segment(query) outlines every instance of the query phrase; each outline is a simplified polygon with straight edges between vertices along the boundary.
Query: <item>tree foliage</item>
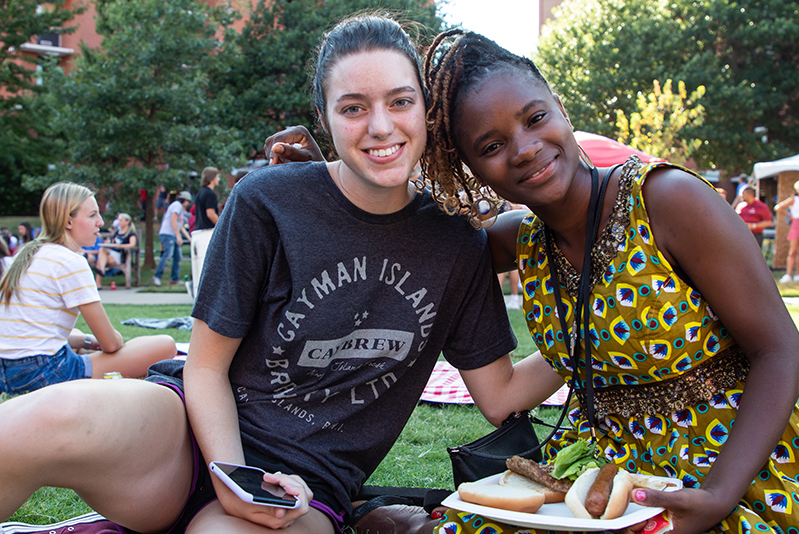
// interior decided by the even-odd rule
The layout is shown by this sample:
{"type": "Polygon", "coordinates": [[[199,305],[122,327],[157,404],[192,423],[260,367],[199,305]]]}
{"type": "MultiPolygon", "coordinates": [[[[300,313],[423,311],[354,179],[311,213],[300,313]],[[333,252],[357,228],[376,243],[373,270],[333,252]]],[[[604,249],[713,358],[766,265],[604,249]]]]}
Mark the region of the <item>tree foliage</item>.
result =
{"type": "MultiPolygon", "coordinates": [[[[199,184],[190,183],[190,176],[209,164],[223,169],[232,167],[238,148],[235,133],[218,124],[230,102],[222,95],[212,95],[209,90],[209,71],[218,59],[220,26],[230,22],[230,12],[193,0],[99,0],[97,31],[103,38],[101,51],[84,47],[72,73],[53,72],[48,81],[53,87],[53,124],[67,142],[68,157],[44,178],[45,183],[60,179],[87,182],[104,189],[104,196],[112,202],[138,198],[138,189],[145,189],[152,199],[158,185],[173,189],[199,189],[199,184]]],[[[147,217],[145,241],[146,262],[152,265],[152,217],[147,217]]]]}
{"type": "Polygon", "coordinates": [[[223,69],[216,72],[213,78],[216,87],[228,90],[232,96],[231,103],[224,118],[225,124],[241,132],[243,145],[249,158],[253,159],[260,153],[266,136],[289,125],[301,124],[314,131],[314,117],[309,88],[310,80],[306,67],[325,31],[346,16],[365,11],[389,12],[399,14],[399,20],[409,23],[409,29],[418,33],[421,41],[432,38],[441,26],[441,20],[435,16],[435,4],[426,0],[331,0],[321,2],[314,0],[261,0],[232,46],[226,46],[223,58],[218,64],[223,69]]]}
{"type": "Polygon", "coordinates": [[[628,117],[622,110],[616,110],[617,116],[616,124],[619,134],[618,140],[637,149],[681,165],[687,164],[702,143],[702,139],[690,138],[680,133],[688,126],[701,127],[705,116],[704,108],[699,101],[705,93],[705,86],[700,86],[689,96],[683,82],[679,80],[676,94],[672,88],[672,80],[668,79],[662,88],[658,80],[653,81],[653,92],[646,94],[640,91],[637,96],[637,110],[628,117]]]}
{"type": "Polygon", "coordinates": [[[25,174],[45,172],[58,148],[56,143],[46,135],[46,114],[42,109],[39,99],[45,90],[44,86],[37,84],[37,68],[51,63],[46,59],[23,53],[20,48],[23,44],[31,42],[37,35],[57,33],[68,33],[74,30],[66,25],[74,14],[82,12],[83,8],[70,11],[64,8],[65,0],[55,0],[48,3],[48,9],[40,9],[40,0],[0,0],[0,178],[0,197],[3,201],[0,205],[0,215],[36,213],[40,191],[28,191],[21,186],[22,178],[25,174]]]}
{"type": "Polygon", "coordinates": [[[747,170],[756,162],[796,153],[799,148],[796,107],[799,102],[799,14],[799,4],[790,0],[566,0],[556,21],[546,28],[539,45],[538,60],[542,69],[561,95],[577,127],[618,138],[615,117],[618,110],[628,116],[634,112],[637,92],[646,92],[655,80],[683,80],[690,92],[703,85],[707,88],[702,100],[706,113],[704,124],[683,128],[681,136],[705,140],[694,155],[698,164],[730,171],[747,170]],[[769,143],[764,144],[755,129],[758,125],[768,128],[769,143]]]}

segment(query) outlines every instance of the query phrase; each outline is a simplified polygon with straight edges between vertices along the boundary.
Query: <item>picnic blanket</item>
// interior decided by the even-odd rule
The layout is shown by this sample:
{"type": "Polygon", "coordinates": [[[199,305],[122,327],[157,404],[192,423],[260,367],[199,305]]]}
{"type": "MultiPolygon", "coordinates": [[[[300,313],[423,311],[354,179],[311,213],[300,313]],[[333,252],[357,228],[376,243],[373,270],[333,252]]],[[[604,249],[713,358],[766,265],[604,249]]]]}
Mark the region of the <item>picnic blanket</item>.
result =
{"type": "MultiPolygon", "coordinates": [[[[470,404],[474,403],[457,369],[445,361],[437,362],[420,399],[422,402],[448,404],[470,404]]],[[[549,406],[561,406],[565,403],[568,396],[568,387],[565,385],[542,404],[549,406]]],[[[177,359],[185,359],[188,349],[189,343],[176,343],[178,351],[177,359]]]]}
{"type": "MultiPolygon", "coordinates": [[[[432,374],[424,390],[420,400],[431,403],[468,404],[474,403],[457,369],[444,360],[436,363],[432,374]]],[[[561,406],[565,403],[568,395],[568,387],[565,385],[545,401],[543,405],[561,406]]]]}
{"type": "Polygon", "coordinates": [[[193,326],[194,318],[189,316],[177,317],[163,319],[147,318],[131,318],[120,322],[124,325],[136,326],[153,329],[161,329],[176,328],[185,331],[191,331],[193,326]]]}

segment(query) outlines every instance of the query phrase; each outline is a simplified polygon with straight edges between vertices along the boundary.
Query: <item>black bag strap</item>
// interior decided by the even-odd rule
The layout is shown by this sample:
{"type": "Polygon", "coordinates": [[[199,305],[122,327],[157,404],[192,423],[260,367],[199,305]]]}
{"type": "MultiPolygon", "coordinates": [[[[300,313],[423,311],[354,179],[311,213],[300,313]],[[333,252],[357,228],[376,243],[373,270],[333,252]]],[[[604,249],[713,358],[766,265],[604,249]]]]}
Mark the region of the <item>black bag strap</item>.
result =
{"type": "MultiPolygon", "coordinates": [[[[571,360],[573,377],[570,392],[576,389],[584,391],[587,418],[592,430],[592,435],[596,440],[593,395],[593,371],[590,342],[586,341],[584,345],[586,377],[584,389],[580,381],[579,366],[580,359],[579,355],[581,328],[586,329],[590,323],[591,254],[599,229],[604,198],[609,180],[614,171],[622,165],[617,165],[606,171],[600,186],[596,167],[591,167],[591,199],[587,218],[585,248],[577,301],[574,311],[575,319],[572,336],[569,336],[565,317],[566,311],[561,295],[557,269],[553,261],[553,249],[554,237],[550,228],[545,225],[546,241],[546,251],[554,288],[559,318],[566,348],[571,360]]],[[[582,338],[587,339],[587,332],[583,332],[582,338]]]]}

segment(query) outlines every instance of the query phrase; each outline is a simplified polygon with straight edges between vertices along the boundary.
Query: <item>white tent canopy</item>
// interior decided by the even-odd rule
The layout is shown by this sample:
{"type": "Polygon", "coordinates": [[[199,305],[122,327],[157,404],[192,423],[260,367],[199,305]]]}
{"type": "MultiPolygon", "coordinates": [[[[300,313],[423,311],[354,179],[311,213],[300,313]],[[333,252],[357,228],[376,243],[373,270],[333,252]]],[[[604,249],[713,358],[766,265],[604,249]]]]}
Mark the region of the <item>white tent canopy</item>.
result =
{"type": "Polygon", "coordinates": [[[754,177],[759,180],[760,179],[774,176],[787,171],[799,171],[799,154],[793,156],[770,162],[761,162],[754,164],[754,177]]]}

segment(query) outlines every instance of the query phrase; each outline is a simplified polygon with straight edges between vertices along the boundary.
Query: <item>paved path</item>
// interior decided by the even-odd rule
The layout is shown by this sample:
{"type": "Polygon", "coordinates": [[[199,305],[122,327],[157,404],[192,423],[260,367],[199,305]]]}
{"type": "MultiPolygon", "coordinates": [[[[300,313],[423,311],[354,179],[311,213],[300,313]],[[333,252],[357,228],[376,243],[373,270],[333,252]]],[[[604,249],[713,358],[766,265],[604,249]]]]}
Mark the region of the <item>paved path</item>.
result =
{"type": "Polygon", "coordinates": [[[172,304],[178,304],[193,305],[194,302],[191,296],[186,292],[166,292],[162,293],[152,292],[142,292],[137,288],[125,289],[124,287],[113,290],[106,286],[99,292],[102,304],[124,304],[147,305],[172,304]]]}

